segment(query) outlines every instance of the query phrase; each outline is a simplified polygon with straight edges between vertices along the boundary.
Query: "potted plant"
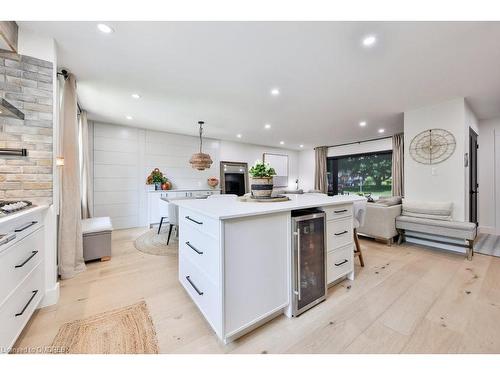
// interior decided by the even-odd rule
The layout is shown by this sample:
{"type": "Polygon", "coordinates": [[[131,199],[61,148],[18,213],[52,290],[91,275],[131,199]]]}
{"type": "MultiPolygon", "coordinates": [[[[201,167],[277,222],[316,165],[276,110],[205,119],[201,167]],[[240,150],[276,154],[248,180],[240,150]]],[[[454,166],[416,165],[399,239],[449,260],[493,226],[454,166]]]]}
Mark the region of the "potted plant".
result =
{"type": "Polygon", "coordinates": [[[163,182],[164,177],[161,171],[157,168],[155,168],[148,177],[147,180],[147,184],[154,184],[155,186],[155,190],[161,190],[161,186],[163,182]]]}
{"type": "Polygon", "coordinates": [[[253,167],[250,169],[249,173],[251,176],[251,192],[253,197],[259,198],[263,198],[270,197],[272,193],[273,187],[273,176],[277,174],[274,169],[267,163],[257,160],[253,167]]]}

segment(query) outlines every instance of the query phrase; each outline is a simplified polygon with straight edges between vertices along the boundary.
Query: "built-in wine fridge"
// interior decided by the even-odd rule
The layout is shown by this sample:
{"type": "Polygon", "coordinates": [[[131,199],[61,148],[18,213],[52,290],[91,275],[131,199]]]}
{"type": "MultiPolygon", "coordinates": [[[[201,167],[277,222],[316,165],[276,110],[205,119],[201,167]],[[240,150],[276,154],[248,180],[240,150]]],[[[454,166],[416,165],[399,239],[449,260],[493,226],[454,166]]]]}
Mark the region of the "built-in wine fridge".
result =
{"type": "Polygon", "coordinates": [[[309,209],[292,211],[292,249],[293,253],[292,260],[292,291],[293,301],[292,312],[293,316],[297,316],[326,299],[326,262],[325,213],[317,209],[309,209]]]}

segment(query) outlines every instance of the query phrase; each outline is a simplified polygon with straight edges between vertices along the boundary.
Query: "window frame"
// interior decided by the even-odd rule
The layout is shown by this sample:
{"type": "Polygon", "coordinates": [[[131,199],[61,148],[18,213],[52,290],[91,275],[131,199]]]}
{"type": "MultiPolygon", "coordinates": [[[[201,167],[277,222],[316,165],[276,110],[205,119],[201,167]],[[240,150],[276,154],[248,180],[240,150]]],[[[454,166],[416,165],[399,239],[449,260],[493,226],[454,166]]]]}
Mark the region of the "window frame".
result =
{"type": "MultiPolygon", "coordinates": [[[[331,173],[333,174],[334,178],[333,177],[332,191],[328,190],[328,196],[338,195],[338,160],[343,158],[352,157],[357,157],[377,155],[381,155],[390,154],[392,158],[393,150],[391,149],[387,150],[368,152],[364,153],[348,154],[336,156],[327,157],[327,174],[329,173],[328,168],[330,161],[333,161],[333,170],[331,173]]],[[[391,162],[392,164],[392,159],[391,162]]],[[[392,173],[391,176],[392,178],[392,173]]]]}

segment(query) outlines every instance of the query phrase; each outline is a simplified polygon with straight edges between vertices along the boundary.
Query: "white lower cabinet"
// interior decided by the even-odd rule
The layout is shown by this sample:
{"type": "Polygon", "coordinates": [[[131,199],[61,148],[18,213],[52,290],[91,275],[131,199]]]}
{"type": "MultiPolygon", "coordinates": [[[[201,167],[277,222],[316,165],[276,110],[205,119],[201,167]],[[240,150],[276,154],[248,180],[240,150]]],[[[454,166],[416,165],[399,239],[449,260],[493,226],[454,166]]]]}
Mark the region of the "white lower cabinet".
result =
{"type": "Polygon", "coordinates": [[[0,226],[0,234],[4,235],[3,240],[0,240],[0,353],[6,353],[11,349],[17,338],[44,296],[45,292],[44,273],[44,229],[41,211],[36,211],[31,213],[29,212],[10,221],[3,222],[0,226]]]}
{"type": "Polygon", "coordinates": [[[219,337],[224,342],[228,342],[242,335],[273,314],[282,312],[289,303],[289,284],[288,276],[290,259],[288,252],[288,243],[290,235],[290,213],[265,215],[242,219],[216,220],[199,213],[180,207],[179,212],[180,225],[179,238],[179,280],[219,337]]]}

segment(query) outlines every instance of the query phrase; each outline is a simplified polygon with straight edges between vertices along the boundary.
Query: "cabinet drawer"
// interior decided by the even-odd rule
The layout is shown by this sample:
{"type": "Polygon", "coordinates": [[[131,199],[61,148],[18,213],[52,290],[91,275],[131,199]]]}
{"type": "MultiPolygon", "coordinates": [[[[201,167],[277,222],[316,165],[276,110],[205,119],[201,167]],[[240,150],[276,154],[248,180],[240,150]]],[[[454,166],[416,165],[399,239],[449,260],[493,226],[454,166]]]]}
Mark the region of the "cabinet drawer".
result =
{"type": "Polygon", "coordinates": [[[39,265],[33,270],[25,280],[5,302],[0,308],[0,349],[9,348],[12,346],[41,300],[44,292],[43,283],[43,275],[41,266],[39,265]]]}
{"type": "Polygon", "coordinates": [[[0,254],[0,305],[8,296],[28,274],[32,271],[35,266],[39,264],[43,256],[43,249],[44,243],[43,232],[41,228],[11,246],[0,254]]]}
{"type": "Polygon", "coordinates": [[[214,238],[219,238],[219,220],[214,219],[206,216],[200,213],[184,208],[180,208],[179,217],[181,228],[188,226],[208,235],[214,238]]]}
{"type": "Polygon", "coordinates": [[[222,313],[222,302],[219,288],[214,284],[186,257],[180,256],[179,259],[179,280],[184,287],[191,298],[201,311],[204,316],[218,335],[220,336],[221,331],[222,313]]]}
{"type": "Polygon", "coordinates": [[[194,228],[189,225],[185,225],[180,232],[179,241],[179,256],[187,258],[201,270],[202,270],[209,279],[216,285],[220,284],[219,278],[220,260],[219,244],[218,240],[194,228]]]}
{"type": "Polygon", "coordinates": [[[352,209],[352,204],[347,204],[343,205],[340,205],[331,207],[327,207],[322,210],[325,212],[327,222],[329,220],[339,219],[338,218],[352,217],[353,214],[352,209]]]}
{"type": "Polygon", "coordinates": [[[327,283],[330,283],[349,273],[353,270],[353,249],[352,245],[348,245],[339,250],[328,252],[327,257],[327,283]]]}
{"type": "Polygon", "coordinates": [[[350,217],[344,219],[329,221],[327,223],[327,250],[329,251],[337,249],[352,243],[353,239],[352,218],[350,217]]]}

